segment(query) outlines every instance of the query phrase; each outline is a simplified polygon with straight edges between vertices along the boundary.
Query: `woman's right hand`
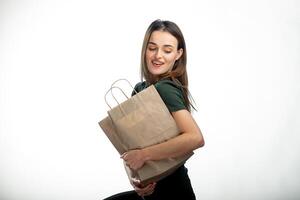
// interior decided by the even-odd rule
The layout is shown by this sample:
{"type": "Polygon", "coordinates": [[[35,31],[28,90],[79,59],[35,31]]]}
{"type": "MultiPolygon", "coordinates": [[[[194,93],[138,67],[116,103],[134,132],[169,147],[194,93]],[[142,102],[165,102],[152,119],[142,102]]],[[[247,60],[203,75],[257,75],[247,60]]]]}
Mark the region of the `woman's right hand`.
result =
{"type": "Polygon", "coordinates": [[[136,191],[138,195],[142,197],[145,196],[151,195],[154,191],[156,185],[155,181],[154,183],[151,183],[149,184],[144,187],[143,188],[140,184],[136,183],[133,183],[134,190],[136,191]]]}

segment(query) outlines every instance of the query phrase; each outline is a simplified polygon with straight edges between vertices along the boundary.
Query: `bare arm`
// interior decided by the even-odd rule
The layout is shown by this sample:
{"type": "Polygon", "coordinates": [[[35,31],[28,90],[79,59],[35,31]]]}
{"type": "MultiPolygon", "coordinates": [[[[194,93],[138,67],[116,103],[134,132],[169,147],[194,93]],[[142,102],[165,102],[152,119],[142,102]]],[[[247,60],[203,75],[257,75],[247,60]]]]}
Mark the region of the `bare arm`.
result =
{"type": "Polygon", "coordinates": [[[177,125],[181,131],[180,135],[165,142],[151,146],[147,147],[143,149],[132,150],[125,153],[121,156],[129,167],[135,170],[143,166],[144,162],[151,160],[159,160],[167,158],[175,157],[183,155],[203,146],[204,146],[204,139],[200,130],[197,124],[190,113],[186,110],[181,110],[171,113],[177,125]]]}
{"type": "Polygon", "coordinates": [[[177,125],[181,131],[180,135],[165,142],[142,149],[142,153],[144,154],[145,161],[150,160],[159,160],[172,157],[177,157],[188,153],[194,150],[203,146],[205,142],[200,129],[190,113],[186,110],[180,110],[172,113],[172,115],[175,120],[177,125]]]}

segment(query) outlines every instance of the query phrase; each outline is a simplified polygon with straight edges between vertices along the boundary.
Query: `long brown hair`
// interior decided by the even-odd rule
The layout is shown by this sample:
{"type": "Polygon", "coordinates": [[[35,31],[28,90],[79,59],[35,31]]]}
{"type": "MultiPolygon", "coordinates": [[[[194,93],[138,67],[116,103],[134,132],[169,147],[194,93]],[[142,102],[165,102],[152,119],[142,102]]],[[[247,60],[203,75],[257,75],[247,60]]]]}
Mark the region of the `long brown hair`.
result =
{"type": "Polygon", "coordinates": [[[175,37],[178,41],[178,45],[177,50],[182,49],[183,53],[179,59],[175,61],[172,71],[159,75],[158,80],[165,78],[169,78],[177,84],[182,88],[183,96],[185,100],[185,104],[188,110],[191,111],[191,107],[196,110],[194,106],[192,105],[190,100],[191,96],[188,89],[188,77],[186,67],[187,59],[186,46],[184,38],[182,33],[179,27],[173,22],[169,21],[164,21],[159,19],[152,22],[148,28],[145,34],[142,48],[141,57],[141,82],[145,77],[146,82],[150,84],[156,83],[155,82],[152,75],[149,71],[147,67],[146,58],[146,52],[147,48],[151,35],[155,31],[164,31],[169,33],[175,37]]]}

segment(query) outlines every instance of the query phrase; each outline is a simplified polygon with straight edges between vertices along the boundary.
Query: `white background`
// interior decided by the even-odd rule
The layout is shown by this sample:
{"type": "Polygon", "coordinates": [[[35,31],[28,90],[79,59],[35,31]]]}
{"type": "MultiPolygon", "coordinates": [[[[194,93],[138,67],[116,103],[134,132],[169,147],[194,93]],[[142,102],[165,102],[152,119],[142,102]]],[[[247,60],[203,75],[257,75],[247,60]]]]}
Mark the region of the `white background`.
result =
{"type": "Polygon", "coordinates": [[[186,39],[188,58],[188,69],[191,92],[198,106],[198,112],[193,113],[203,133],[206,143],[186,164],[197,198],[205,200],[240,200],[299,199],[300,144],[300,78],[300,3],[296,0],[253,0],[245,1],[233,0],[179,1],[174,0],[130,1],[115,0],[109,1],[44,1],[26,1],[1,1],[0,6],[0,200],[91,200],[100,199],[119,192],[131,189],[118,154],[96,123],[106,115],[107,107],[102,97],[112,82],[118,78],[127,78],[134,84],[139,81],[140,52],[145,31],[151,22],[158,18],[174,21],[179,25],[186,39]]]}

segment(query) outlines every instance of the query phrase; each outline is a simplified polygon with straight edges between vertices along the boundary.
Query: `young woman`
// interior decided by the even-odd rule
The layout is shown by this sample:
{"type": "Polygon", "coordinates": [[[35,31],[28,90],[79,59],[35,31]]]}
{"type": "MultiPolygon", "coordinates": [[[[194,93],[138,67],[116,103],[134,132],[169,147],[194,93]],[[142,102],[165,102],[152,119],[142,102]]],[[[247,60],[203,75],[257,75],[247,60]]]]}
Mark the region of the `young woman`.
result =
{"type": "MultiPolygon", "coordinates": [[[[185,41],[182,33],[178,26],[174,23],[169,21],[156,20],[150,25],[145,34],[141,57],[141,78],[142,82],[137,83],[135,88],[138,93],[153,83],[157,90],[173,117],[181,132],[181,134],[174,138],[162,143],[144,148],[144,149],[131,150],[120,156],[131,169],[136,170],[142,167],[146,161],[153,160],[157,160],[184,155],[198,148],[204,146],[204,140],[201,132],[197,124],[190,113],[192,105],[189,99],[188,84],[188,78],[186,68],[186,61],[187,59],[185,41]]],[[[183,164],[175,172],[156,183],[151,183],[144,187],[140,187],[138,183],[132,182],[135,191],[124,192],[107,198],[111,200],[124,199],[128,199],[132,200],[137,199],[155,200],[176,199],[191,200],[196,199],[191,184],[186,168],[183,164]]]]}

